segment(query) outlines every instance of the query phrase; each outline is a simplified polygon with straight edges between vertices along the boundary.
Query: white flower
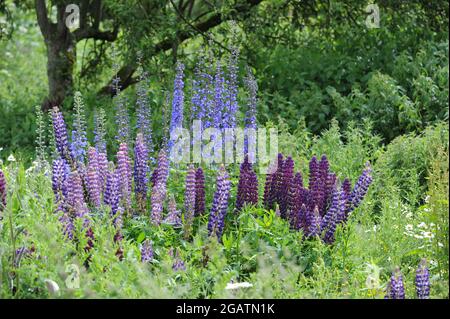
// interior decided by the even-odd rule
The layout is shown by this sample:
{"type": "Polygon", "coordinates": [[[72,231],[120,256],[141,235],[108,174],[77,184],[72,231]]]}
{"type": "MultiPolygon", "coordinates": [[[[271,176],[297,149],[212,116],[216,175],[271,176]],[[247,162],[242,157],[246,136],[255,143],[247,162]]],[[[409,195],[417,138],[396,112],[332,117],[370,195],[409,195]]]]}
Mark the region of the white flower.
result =
{"type": "Polygon", "coordinates": [[[425,228],[426,230],[427,226],[425,222],[422,222],[418,224],[417,227],[421,228],[425,228]]]}
{"type": "Polygon", "coordinates": [[[428,238],[430,239],[434,238],[434,234],[431,232],[427,232],[423,231],[422,234],[422,235],[424,238],[428,238]]]}
{"type": "Polygon", "coordinates": [[[46,285],[47,289],[49,292],[51,296],[55,296],[59,294],[59,291],[60,289],[58,285],[55,281],[49,279],[45,279],[44,281],[46,285]]]}
{"type": "Polygon", "coordinates": [[[425,202],[428,203],[430,198],[430,197],[428,194],[425,198],[425,202]]]}
{"type": "Polygon", "coordinates": [[[440,248],[444,247],[443,243],[439,242],[438,241],[438,245],[440,248]]]}
{"type": "Polygon", "coordinates": [[[417,235],[417,234],[413,236],[417,239],[423,239],[424,237],[420,235],[417,235]]]}
{"type": "Polygon", "coordinates": [[[15,162],[16,160],[16,159],[13,154],[10,154],[8,158],[6,159],[11,162],[15,162]]]}
{"type": "Polygon", "coordinates": [[[229,282],[231,283],[228,283],[225,289],[230,290],[238,289],[243,288],[248,288],[253,286],[252,284],[247,282],[237,283],[229,282]]]}
{"type": "Polygon", "coordinates": [[[405,229],[408,231],[412,231],[413,229],[413,225],[409,224],[405,226],[405,229]]]}

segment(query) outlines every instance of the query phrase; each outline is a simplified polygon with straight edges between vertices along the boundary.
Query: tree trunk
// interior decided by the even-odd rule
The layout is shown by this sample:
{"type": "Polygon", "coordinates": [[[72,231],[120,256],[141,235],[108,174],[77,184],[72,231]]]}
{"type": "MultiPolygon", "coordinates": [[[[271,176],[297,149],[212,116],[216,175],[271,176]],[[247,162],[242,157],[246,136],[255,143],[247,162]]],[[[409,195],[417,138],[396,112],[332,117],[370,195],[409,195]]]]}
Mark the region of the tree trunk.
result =
{"type": "Polygon", "coordinates": [[[73,88],[73,71],[76,60],[76,43],[70,32],[65,32],[62,34],[51,35],[46,42],[47,46],[47,69],[49,93],[42,105],[43,110],[47,110],[54,106],[61,106],[66,96],[71,95],[73,88]]]}

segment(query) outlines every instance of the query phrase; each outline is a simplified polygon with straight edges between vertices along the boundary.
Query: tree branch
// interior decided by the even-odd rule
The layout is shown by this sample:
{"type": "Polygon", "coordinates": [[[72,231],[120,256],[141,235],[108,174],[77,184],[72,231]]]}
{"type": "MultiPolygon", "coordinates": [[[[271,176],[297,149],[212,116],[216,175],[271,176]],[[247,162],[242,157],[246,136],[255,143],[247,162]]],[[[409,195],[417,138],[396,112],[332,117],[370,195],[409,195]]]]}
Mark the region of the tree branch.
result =
{"type": "MultiPolygon", "coordinates": [[[[128,64],[119,69],[118,76],[120,80],[122,90],[126,89],[130,85],[138,82],[140,80],[132,77],[135,72],[137,67],[133,64],[128,64]],[[121,75],[125,76],[123,79],[121,75]]],[[[198,33],[203,33],[227,20],[223,18],[220,12],[212,15],[204,21],[192,26],[198,33]]],[[[264,0],[248,0],[237,5],[232,9],[240,13],[248,12],[252,8],[262,2],[264,0]]],[[[171,49],[173,45],[173,39],[166,39],[155,45],[153,54],[155,54],[171,49]]],[[[180,44],[193,36],[192,30],[182,30],[177,33],[177,40],[180,44]]],[[[108,84],[101,89],[97,94],[104,95],[114,96],[114,91],[112,88],[112,80],[110,80],[108,84]]]]}
{"type": "Polygon", "coordinates": [[[46,1],[44,0],[35,0],[35,6],[37,17],[38,24],[40,28],[45,40],[47,41],[51,33],[51,23],[48,18],[46,5],[46,1]]]}
{"type": "Polygon", "coordinates": [[[84,39],[89,39],[102,40],[112,42],[116,40],[117,39],[118,31],[118,27],[116,26],[115,25],[114,30],[110,31],[101,31],[95,28],[91,27],[87,27],[82,29],[78,29],[73,32],[76,40],[77,42],[84,39]]]}

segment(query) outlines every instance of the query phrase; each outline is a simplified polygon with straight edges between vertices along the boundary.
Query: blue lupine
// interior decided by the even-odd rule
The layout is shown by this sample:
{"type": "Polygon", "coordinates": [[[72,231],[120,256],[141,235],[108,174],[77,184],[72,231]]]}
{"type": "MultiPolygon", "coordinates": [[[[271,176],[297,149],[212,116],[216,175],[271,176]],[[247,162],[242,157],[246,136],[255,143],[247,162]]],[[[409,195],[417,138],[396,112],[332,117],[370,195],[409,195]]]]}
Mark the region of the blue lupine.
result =
{"type": "Polygon", "coordinates": [[[171,138],[173,132],[178,128],[182,128],[183,126],[184,99],[184,66],[182,63],[178,62],[176,66],[176,74],[174,82],[174,88],[172,102],[172,110],[171,117],[169,135],[170,133],[169,150],[170,150],[174,142],[171,138]]]}
{"type": "MultiPolygon", "coordinates": [[[[248,93],[247,104],[247,110],[245,114],[245,118],[244,123],[245,127],[244,148],[244,154],[247,154],[249,149],[248,146],[249,139],[248,138],[248,132],[247,134],[248,129],[257,129],[256,117],[257,113],[257,102],[258,104],[257,96],[258,88],[257,83],[250,69],[251,68],[247,68],[247,75],[244,81],[246,85],[248,93]]],[[[252,153],[250,154],[251,158],[254,158],[252,153]]]]}
{"type": "Polygon", "coordinates": [[[358,179],[349,197],[349,204],[347,210],[347,215],[349,213],[359,206],[362,200],[366,194],[371,183],[372,179],[371,173],[372,171],[369,163],[366,163],[366,167],[358,179]]]}
{"type": "Polygon", "coordinates": [[[111,215],[114,216],[117,212],[119,208],[120,200],[121,196],[120,187],[120,178],[118,170],[107,171],[106,186],[104,196],[104,203],[111,207],[111,215]]]}
{"type": "Polygon", "coordinates": [[[238,65],[239,51],[237,47],[232,48],[228,66],[229,80],[228,79],[227,91],[228,95],[226,101],[225,123],[225,127],[235,128],[236,124],[236,114],[238,110],[238,103],[237,99],[238,89],[238,65]]]}
{"type": "Polygon", "coordinates": [[[72,158],[81,163],[85,161],[87,145],[88,145],[86,133],[86,128],[84,108],[84,104],[82,100],[81,92],[75,92],[74,99],[74,103],[75,117],[73,125],[72,136],[71,150],[72,158]]]}
{"type": "Polygon", "coordinates": [[[173,258],[174,258],[174,263],[173,261],[172,269],[175,271],[185,271],[186,269],[186,267],[184,261],[181,259],[179,249],[176,249],[176,250],[175,254],[173,249],[172,247],[169,251],[169,255],[173,258]]]}
{"type": "Polygon", "coordinates": [[[139,208],[143,213],[146,207],[147,191],[147,182],[148,184],[147,174],[149,170],[148,166],[148,151],[147,146],[144,141],[143,133],[138,133],[136,138],[135,147],[134,175],[135,187],[136,198],[138,203],[139,208]]]}
{"type": "Polygon", "coordinates": [[[94,114],[94,142],[97,152],[106,154],[106,117],[105,112],[103,108],[98,108],[94,114]]]}
{"type": "Polygon", "coordinates": [[[389,285],[389,290],[390,288],[389,295],[390,299],[405,299],[405,293],[403,279],[402,275],[399,268],[396,268],[392,274],[389,285]]]}
{"type": "Polygon", "coordinates": [[[141,261],[145,263],[146,262],[152,262],[154,253],[152,243],[151,241],[147,239],[141,245],[140,251],[141,253],[141,261]]]}
{"type": "Polygon", "coordinates": [[[54,136],[56,147],[61,157],[70,163],[72,162],[69,146],[66,125],[62,114],[56,106],[52,110],[52,122],[53,126],[54,136]]]}
{"type": "Polygon", "coordinates": [[[184,226],[184,232],[185,238],[189,238],[191,234],[192,226],[193,221],[195,212],[195,200],[196,190],[195,186],[196,180],[195,176],[196,174],[195,168],[190,164],[186,177],[185,192],[185,203],[184,226]]]}
{"type": "Polygon", "coordinates": [[[428,299],[430,294],[430,277],[429,270],[426,264],[427,264],[425,259],[422,259],[416,272],[415,282],[416,290],[417,297],[420,299],[428,299]]]}
{"type": "Polygon", "coordinates": [[[174,196],[172,195],[169,200],[168,207],[168,213],[166,217],[163,222],[165,224],[171,225],[175,227],[179,227],[182,226],[182,222],[180,214],[180,212],[177,208],[177,205],[174,196]]]}
{"type": "Polygon", "coordinates": [[[100,206],[101,202],[101,196],[102,192],[101,181],[99,174],[100,173],[99,169],[98,156],[96,149],[91,146],[88,151],[88,167],[87,172],[86,185],[88,192],[90,202],[96,207],[100,206]]]}
{"type": "Polygon", "coordinates": [[[66,180],[70,172],[70,168],[65,160],[60,158],[53,161],[52,170],[52,188],[56,198],[56,202],[60,204],[64,198],[65,186],[66,180]]]}
{"type": "Polygon", "coordinates": [[[214,196],[210,214],[209,218],[208,227],[209,235],[211,236],[216,235],[220,241],[223,231],[225,218],[227,211],[229,195],[230,195],[230,183],[229,178],[224,166],[221,165],[217,179],[216,190],[214,196]]]}

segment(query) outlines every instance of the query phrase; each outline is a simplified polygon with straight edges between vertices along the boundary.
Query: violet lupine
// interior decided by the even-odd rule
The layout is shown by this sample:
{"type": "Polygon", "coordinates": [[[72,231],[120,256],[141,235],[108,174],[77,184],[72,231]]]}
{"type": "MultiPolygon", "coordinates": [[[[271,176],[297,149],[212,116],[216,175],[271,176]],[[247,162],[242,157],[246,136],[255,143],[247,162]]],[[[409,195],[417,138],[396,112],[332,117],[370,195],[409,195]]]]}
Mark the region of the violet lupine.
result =
{"type": "Polygon", "coordinates": [[[372,181],[372,177],[371,173],[372,171],[369,162],[367,162],[366,167],[358,179],[349,197],[349,205],[347,209],[347,214],[349,213],[359,206],[362,200],[366,194],[370,185],[372,181]]]}
{"type": "Polygon", "coordinates": [[[94,112],[94,141],[95,147],[98,153],[102,153],[106,154],[106,139],[105,141],[106,134],[106,130],[105,126],[106,120],[106,116],[105,112],[103,108],[100,108],[94,112]]]}
{"type": "Polygon", "coordinates": [[[213,202],[209,218],[208,226],[209,236],[217,236],[220,241],[223,231],[225,218],[227,211],[228,203],[230,192],[230,183],[228,174],[225,169],[224,165],[221,165],[217,179],[216,190],[214,195],[213,202]]]}
{"type": "Polygon", "coordinates": [[[174,88],[172,102],[172,111],[170,125],[169,133],[170,137],[169,142],[169,150],[171,150],[174,142],[172,139],[172,135],[175,130],[183,127],[184,97],[184,66],[181,62],[177,62],[176,69],[176,75],[174,81],[174,88]]]}
{"type": "Polygon", "coordinates": [[[283,169],[281,175],[279,194],[279,201],[278,199],[280,210],[280,216],[283,218],[287,218],[288,209],[289,205],[289,194],[288,192],[293,180],[294,176],[294,163],[291,157],[287,157],[283,165],[283,169]]]}
{"type": "Polygon", "coordinates": [[[237,192],[236,206],[236,210],[239,211],[247,204],[252,205],[257,205],[258,201],[258,183],[257,176],[248,160],[248,156],[246,154],[244,161],[241,165],[240,169],[240,173],[237,192]]]}
{"type": "Polygon", "coordinates": [[[182,222],[180,214],[180,210],[177,209],[177,205],[175,199],[176,198],[172,195],[169,200],[168,207],[168,213],[166,217],[163,222],[165,224],[171,225],[175,227],[179,227],[182,226],[182,222]]]}
{"type": "Polygon", "coordinates": [[[336,226],[342,221],[343,216],[345,212],[345,203],[343,194],[340,188],[336,187],[332,195],[332,200],[331,205],[327,212],[324,216],[322,220],[321,227],[323,233],[323,238],[324,242],[329,244],[334,242],[336,226]]]}
{"type": "MultiPolygon", "coordinates": [[[[244,144],[244,154],[248,153],[248,138],[247,129],[256,129],[257,127],[256,119],[257,111],[257,102],[258,104],[257,96],[258,88],[257,83],[250,69],[251,68],[247,68],[247,76],[244,81],[247,87],[248,92],[247,109],[245,116],[244,124],[246,129],[245,133],[244,144]]],[[[253,158],[252,154],[248,154],[253,158]]]]}
{"type": "Polygon", "coordinates": [[[427,263],[425,259],[422,259],[416,272],[415,281],[416,293],[418,298],[421,299],[428,299],[430,294],[430,277],[429,270],[427,266],[427,263]]]}
{"type": "Polygon", "coordinates": [[[204,174],[202,168],[199,167],[196,172],[195,179],[195,187],[196,191],[195,196],[195,216],[203,215],[205,212],[205,181],[204,174]]]}
{"type": "Polygon", "coordinates": [[[54,136],[56,147],[61,157],[70,163],[72,162],[69,146],[68,139],[67,130],[63,115],[56,106],[52,110],[52,120],[54,136]]]}
{"type": "Polygon", "coordinates": [[[6,180],[5,176],[2,170],[0,168],[0,213],[6,206],[6,192],[7,194],[6,180]]]}
{"type": "Polygon", "coordinates": [[[132,175],[131,165],[131,161],[128,154],[128,147],[126,143],[120,143],[119,149],[117,155],[117,169],[119,173],[120,177],[121,198],[124,204],[124,208],[127,210],[130,208],[131,204],[132,175]]]}
{"type": "Polygon", "coordinates": [[[270,166],[267,174],[264,188],[263,199],[263,203],[264,207],[269,208],[273,206],[272,200],[271,196],[273,191],[272,188],[274,178],[276,174],[276,169],[274,166],[270,166]]]}
{"type": "Polygon", "coordinates": [[[399,268],[396,268],[392,274],[389,285],[389,290],[390,288],[389,295],[390,299],[405,299],[405,293],[403,279],[402,275],[399,268]]]}
{"type": "Polygon", "coordinates": [[[74,236],[74,226],[73,221],[68,212],[64,211],[62,211],[62,213],[60,217],[59,216],[59,220],[61,224],[63,229],[63,233],[68,239],[72,240],[74,236]]]}
{"type": "Polygon", "coordinates": [[[98,155],[96,149],[91,146],[88,151],[88,159],[87,178],[87,182],[86,184],[90,202],[96,207],[100,206],[101,202],[101,193],[102,195],[101,180],[99,174],[100,173],[98,159],[98,155]]]}
{"type": "Polygon", "coordinates": [[[74,104],[75,116],[73,125],[72,136],[71,150],[72,158],[76,161],[83,163],[85,159],[86,154],[86,150],[88,143],[86,133],[86,128],[84,108],[84,104],[82,100],[81,92],[75,92],[74,97],[74,104]]]}
{"type": "Polygon", "coordinates": [[[140,251],[141,253],[141,262],[146,263],[151,262],[153,259],[154,254],[152,242],[150,240],[146,239],[141,245],[140,251]]]}
{"type": "Polygon", "coordinates": [[[153,151],[152,128],[151,112],[149,99],[147,90],[148,82],[148,76],[147,72],[142,72],[140,79],[141,81],[138,83],[136,92],[137,96],[136,102],[137,106],[137,120],[136,124],[138,132],[140,132],[143,136],[143,140],[150,155],[153,151]]]}
{"type": "Polygon", "coordinates": [[[119,208],[121,196],[120,187],[120,178],[118,170],[107,171],[106,185],[104,195],[104,203],[111,207],[111,216],[114,216],[117,212],[119,208]]]}
{"type": "Polygon", "coordinates": [[[88,209],[84,200],[84,195],[83,191],[82,182],[80,175],[77,171],[71,172],[66,181],[66,188],[67,190],[66,201],[70,209],[74,216],[80,218],[84,216],[88,213],[88,209]]]}
{"type": "Polygon", "coordinates": [[[99,152],[97,156],[97,157],[99,172],[98,174],[99,178],[101,193],[103,194],[105,190],[108,170],[108,160],[106,154],[106,153],[99,152]]]}
{"type": "Polygon", "coordinates": [[[135,147],[134,175],[136,197],[139,209],[142,212],[144,212],[146,208],[147,192],[147,185],[148,181],[147,178],[147,174],[149,170],[148,159],[148,149],[146,144],[144,141],[144,137],[142,133],[138,133],[136,138],[135,147]]]}
{"type": "Polygon", "coordinates": [[[185,201],[184,226],[184,234],[185,238],[189,238],[191,234],[193,221],[195,212],[195,194],[196,196],[195,179],[196,172],[193,165],[190,165],[188,169],[186,177],[185,190],[185,201]]]}
{"type": "Polygon", "coordinates": [[[290,221],[292,227],[296,228],[298,221],[298,214],[301,207],[303,203],[303,192],[302,194],[303,186],[303,179],[301,173],[297,172],[291,182],[291,184],[288,189],[288,212],[290,221]]]}
{"type": "Polygon", "coordinates": [[[70,169],[67,163],[64,159],[60,158],[53,161],[52,168],[52,188],[55,195],[57,205],[61,208],[62,203],[64,199],[64,195],[66,192],[65,184],[67,178],[70,173],[70,169]]]}
{"type": "Polygon", "coordinates": [[[309,208],[306,212],[305,221],[305,232],[307,237],[314,237],[320,234],[321,217],[317,206],[315,206],[314,210],[310,212],[309,208]]]}
{"type": "Polygon", "coordinates": [[[281,185],[281,178],[283,162],[283,156],[280,152],[277,157],[277,163],[270,167],[269,172],[266,177],[266,181],[264,193],[264,204],[267,209],[273,209],[275,204],[278,202],[280,185],[281,185]]]}
{"type": "Polygon", "coordinates": [[[181,258],[180,253],[178,248],[177,247],[175,254],[173,249],[172,247],[169,251],[169,255],[174,259],[173,263],[172,268],[174,271],[185,271],[186,269],[185,263],[184,262],[181,258]]]}
{"type": "Polygon", "coordinates": [[[151,199],[151,204],[152,208],[151,213],[151,219],[154,224],[160,225],[162,218],[163,204],[165,199],[166,193],[166,185],[169,172],[169,161],[166,152],[163,148],[159,154],[158,159],[158,163],[157,167],[152,176],[154,185],[153,184],[151,199]]]}

